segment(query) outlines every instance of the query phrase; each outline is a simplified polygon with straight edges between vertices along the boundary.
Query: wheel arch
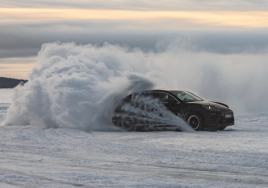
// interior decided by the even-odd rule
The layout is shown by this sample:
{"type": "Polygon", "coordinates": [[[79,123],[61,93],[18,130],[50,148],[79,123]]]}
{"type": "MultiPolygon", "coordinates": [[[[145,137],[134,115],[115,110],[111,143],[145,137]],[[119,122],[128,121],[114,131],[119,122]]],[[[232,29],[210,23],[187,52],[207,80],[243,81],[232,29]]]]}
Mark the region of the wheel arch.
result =
{"type": "Polygon", "coordinates": [[[190,115],[190,114],[195,113],[199,114],[202,119],[202,120],[205,126],[205,119],[203,115],[203,114],[198,111],[193,109],[190,109],[185,112],[185,117],[184,115],[186,121],[190,115]]]}

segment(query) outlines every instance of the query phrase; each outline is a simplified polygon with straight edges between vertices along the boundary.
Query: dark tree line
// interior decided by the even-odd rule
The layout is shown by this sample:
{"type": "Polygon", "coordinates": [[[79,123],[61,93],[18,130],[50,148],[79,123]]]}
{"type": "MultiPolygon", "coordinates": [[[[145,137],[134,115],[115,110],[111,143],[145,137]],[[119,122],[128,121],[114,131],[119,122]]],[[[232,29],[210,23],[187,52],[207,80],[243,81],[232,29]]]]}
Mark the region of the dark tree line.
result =
{"type": "Polygon", "coordinates": [[[23,84],[22,85],[27,82],[27,80],[17,79],[2,77],[0,77],[0,88],[13,88],[19,84],[23,84]]]}

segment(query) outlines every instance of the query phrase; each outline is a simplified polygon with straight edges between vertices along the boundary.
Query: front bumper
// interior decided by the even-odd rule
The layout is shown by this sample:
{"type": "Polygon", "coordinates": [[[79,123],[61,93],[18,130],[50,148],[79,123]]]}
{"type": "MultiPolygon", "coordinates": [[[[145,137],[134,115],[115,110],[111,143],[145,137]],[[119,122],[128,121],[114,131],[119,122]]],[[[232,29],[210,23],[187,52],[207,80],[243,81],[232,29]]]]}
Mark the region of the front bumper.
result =
{"type": "Polygon", "coordinates": [[[205,119],[205,129],[208,129],[216,131],[219,127],[222,127],[231,126],[235,124],[234,116],[233,111],[229,110],[228,111],[210,112],[206,115],[204,119],[205,119]],[[231,113],[231,117],[226,117],[229,115],[230,116],[231,113]]]}

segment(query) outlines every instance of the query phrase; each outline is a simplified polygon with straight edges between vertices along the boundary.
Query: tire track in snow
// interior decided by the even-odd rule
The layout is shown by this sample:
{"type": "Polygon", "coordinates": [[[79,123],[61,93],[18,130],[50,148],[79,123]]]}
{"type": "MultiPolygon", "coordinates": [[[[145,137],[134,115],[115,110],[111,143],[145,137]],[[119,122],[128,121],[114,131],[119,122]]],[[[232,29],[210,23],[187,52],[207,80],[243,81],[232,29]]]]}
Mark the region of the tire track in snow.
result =
{"type": "MultiPolygon", "coordinates": [[[[99,159],[94,161],[96,164],[94,165],[89,165],[85,164],[81,165],[77,164],[70,164],[65,162],[61,162],[57,163],[53,162],[43,161],[42,165],[48,166],[48,164],[56,168],[56,166],[62,166],[66,168],[70,167],[76,169],[76,168],[83,169],[94,169],[106,172],[107,171],[132,172],[135,173],[156,174],[161,175],[166,175],[174,177],[197,179],[201,179],[217,181],[226,181],[236,183],[242,183],[254,185],[268,185],[268,174],[240,172],[230,172],[220,171],[208,170],[204,170],[189,168],[174,167],[170,166],[162,165],[158,165],[139,163],[122,162],[118,161],[100,160],[99,159]],[[124,166],[120,168],[117,166],[103,167],[104,163],[109,165],[110,163],[121,164],[133,165],[131,169],[124,169],[124,166]],[[245,176],[250,176],[250,179],[245,179],[245,176]],[[97,162],[101,162],[101,164],[96,163],[97,162]],[[264,178],[260,178],[261,175],[264,178]],[[238,181],[239,177],[241,179],[238,181]],[[258,179],[256,180],[251,180],[253,179],[258,179]],[[267,179],[266,181],[263,179],[267,179]]],[[[51,178],[45,178],[46,181],[51,178]]],[[[71,156],[67,156],[69,160],[71,156]]],[[[23,174],[21,171],[19,174],[23,174]]],[[[74,157],[77,159],[77,156],[74,157]]],[[[71,184],[70,182],[67,183],[71,184]]],[[[24,166],[26,165],[21,165],[24,166]]],[[[58,181],[53,181],[56,182],[58,181]]]]}
{"type": "MultiPolygon", "coordinates": [[[[6,168],[0,167],[1,171],[4,172],[5,172],[13,174],[25,176],[34,178],[39,179],[43,181],[53,182],[56,183],[70,185],[77,186],[81,187],[79,186],[86,186],[83,184],[73,182],[60,179],[53,178],[39,175],[22,172],[23,171],[14,170],[6,168]]],[[[16,185],[16,183],[8,181],[12,184],[16,185]]],[[[22,184],[18,184],[18,186],[24,185],[22,184]]],[[[30,186],[29,186],[27,187],[32,187],[30,186]]]]}

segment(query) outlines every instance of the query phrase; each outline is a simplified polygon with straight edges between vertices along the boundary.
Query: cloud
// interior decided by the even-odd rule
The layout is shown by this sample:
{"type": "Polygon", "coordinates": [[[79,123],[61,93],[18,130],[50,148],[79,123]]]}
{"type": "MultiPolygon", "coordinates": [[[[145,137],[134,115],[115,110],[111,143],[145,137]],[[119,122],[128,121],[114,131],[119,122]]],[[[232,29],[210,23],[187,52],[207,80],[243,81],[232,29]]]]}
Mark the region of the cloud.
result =
{"type": "Polygon", "coordinates": [[[94,0],[90,1],[84,0],[78,0],[74,1],[68,0],[59,0],[55,1],[51,0],[16,0],[10,1],[0,0],[1,7],[26,7],[49,8],[79,8],[102,9],[130,10],[178,10],[188,10],[186,11],[195,10],[236,10],[240,11],[251,10],[267,10],[268,5],[267,1],[261,0],[213,0],[215,1],[207,0],[203,1],[195,0],[157,0],[153,1],[147,0],[134,0],[136,1],[128,0],[121,1],[115,0],[108,0],[104,1],[94,0]]]}
{"type": "Polygon", "coordinates": [[[134,21],[126,21],[122,20],[112,21],[103,20],[99,21],[93,20],[87,20],[67,21],[58,20],[54,21],[32,22],[14,22],[1,24],[0,37],[0,58],[15,57],[19,57],[36,56],[43,43],[49,42],[53,42],[58,40],[62,42],[70,42],[74,41],[78,44],[85,44],[90,43],[102,46],[106,42],[128,46],[132,48],[138,47],[145,52],[152,50],[156,52],[165,50],[168,48],[175,48],[196,52],[207,52],[223,54],[253,54],[266,53],[268,46],[268,35],[266,29],[255,29],[211,30],[186,30],[176,31],[160,29],[160,25],[154,29],[142,29],[142,25],[136,29],[129,27],[132,25],[138,25],[142,23],[134,21]]]}
{"type": "Polygon", "coordinates": [[[188,34],[184,33],[177,37],[171,36],[169,39],[158,42],[157,45],[158,49],[162,50],[178,48],[179,49],[184,49],[188,51],[197,52],[207,52],[219,54],[260,54],[268,52],[268,41],[266,32],[263,32],[259,30],[245,31],[237,30],[232,31],[219,31],[215,32],[209,31],[205,31],[189,32],[188,34]]]}

